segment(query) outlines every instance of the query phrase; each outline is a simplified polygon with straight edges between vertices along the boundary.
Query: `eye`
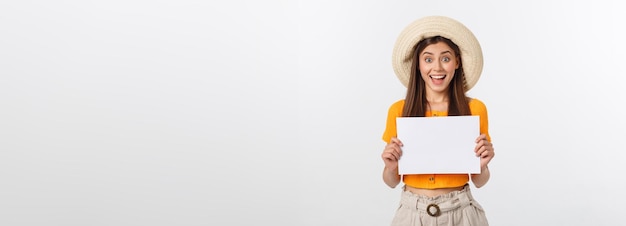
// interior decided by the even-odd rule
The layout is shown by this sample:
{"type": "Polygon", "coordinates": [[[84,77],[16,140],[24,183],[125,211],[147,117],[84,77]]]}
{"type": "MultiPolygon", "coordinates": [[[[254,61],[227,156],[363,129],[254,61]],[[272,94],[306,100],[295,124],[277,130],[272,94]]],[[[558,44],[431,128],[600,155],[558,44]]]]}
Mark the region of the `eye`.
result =
{"type": "Polygon", "coordinates": [[[424,61],[428,63],[431,63],[433,61],[432,58],[425,58],[424,61]]]}
{"type": "Polygon", "coordinates": [[[450,58],[448,57],[443,57],[442,60],[444,62],[450,62],[450,58]]]}

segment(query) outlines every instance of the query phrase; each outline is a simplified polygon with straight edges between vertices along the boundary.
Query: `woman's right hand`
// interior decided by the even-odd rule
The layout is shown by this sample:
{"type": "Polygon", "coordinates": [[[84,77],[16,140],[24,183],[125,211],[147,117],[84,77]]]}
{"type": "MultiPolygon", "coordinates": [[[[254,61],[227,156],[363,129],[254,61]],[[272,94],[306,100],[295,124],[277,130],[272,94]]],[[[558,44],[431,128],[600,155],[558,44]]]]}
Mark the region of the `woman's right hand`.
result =
{"type": "Polygon", "coordinates": [[[386,145],[384,150],[381,156],[384,161],[385,167],[389,170],[394,170],[398,168],[398,161],[400,158],[402,154],[402,150],[401,148],[403,145],[401,141],[395,137],[392,137],[389,143],[386,145]]]}

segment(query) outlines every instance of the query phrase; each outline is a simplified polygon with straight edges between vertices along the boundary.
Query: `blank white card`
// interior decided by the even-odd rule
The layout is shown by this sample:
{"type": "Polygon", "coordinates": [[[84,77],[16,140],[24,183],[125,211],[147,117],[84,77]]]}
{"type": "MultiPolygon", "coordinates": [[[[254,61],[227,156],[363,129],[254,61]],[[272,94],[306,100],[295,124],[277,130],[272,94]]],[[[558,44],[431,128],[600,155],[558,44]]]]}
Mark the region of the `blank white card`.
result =
{"type": "Polygon", "coordinates": [[[476,144],[475,140],[480,134],[479,116],[448,116],[446,117],[400,117],[396,118],[397,137],[403,144],[402,150],[403,152],[399,162],[399,174],[448,174],[471,173],[480,173],[480,159],[476,156],[474,151],[476,144]]]}

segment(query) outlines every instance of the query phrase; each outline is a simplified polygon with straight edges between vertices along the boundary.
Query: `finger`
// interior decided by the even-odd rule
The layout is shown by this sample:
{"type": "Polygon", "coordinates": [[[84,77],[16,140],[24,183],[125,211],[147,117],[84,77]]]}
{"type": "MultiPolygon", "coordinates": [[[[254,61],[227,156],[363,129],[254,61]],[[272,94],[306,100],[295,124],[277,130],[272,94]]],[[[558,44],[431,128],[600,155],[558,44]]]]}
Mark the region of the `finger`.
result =
{"type": "Polygon", "coordinates": [[[400,155],[396,152],[395,151],[391,153],[393,157],[393,159],[391,160],[398,161],[400,159],[400,155]]]}
{"type": "Polygon", "coordinates": [[[493,146],[492,143],[485,139],[478,141],[476,146],[475,148],[475,152],[478,152],[479,149],[483,147],[493,149],[492,146],[493,146]]]}
{"type": "Polygon", "coordinates": [[[487,149],[485,148],[487,147],[481,146],[483,147],[479,147],[476,152],[476,156],[479,157],[484,157],[484,153],[485,154],[487,149]]]}
{"type": "Polygon", "coordinates": [[[492,158],[494,154],[493,149],[485,148],[485,150],[481,153],[481,157],[483,158],[487,158],[491,157],[492,158]]]}
{"type": "Polygon", "coordinates": [[[384,152],[385,151],[386,152],[390,152],[394,150],[398,149],[398,148],[397,144],[393,143],[389,143],[385,148],[384,152]]]}
{"type": "Polygon", "coordinates": [[[403,143],[396,137],[392,137],[390,143],[394,143],[401,147],[402,145],[403,147],[403,143]]]}
{"type": "Polygon", "coordinates": [[[396,152],[399,157],[402,153],[402,150],[400,144],[394,143],[389,143],[387,146],[387,148],[391,149],[395,152],[396,152]]]}
{"type": "Polygon", "coordinates": [[[393,154],[389,152],[386,152],[382,154],[382,158],[387,161],[395,161],[395,158],[393,154]]]}
{"type": "Polygon", "coordinates": [[[396,159],[396,154],[395,156],[393,149],[391,148],[387,148],[389,149],[385,149],[385,152],[383,154],[384,157],[392,161],[396,159]]]}
{"type": "Polygon", "coordinates": [[[482,151],[478,153],[477,156],[477,157],[482,158],[486,157],[487,152],[486,151],[482,151]]]}
{"type": "Polygon", "coordinates": [[[484,150],[486,151],[483,151],[482,155],[481,153],[482,158],[486,158],[489,157],[490,153],[488,150],[484,150]]]}
{"type": "Polygon", "coordinates": [[[485,143],[483,141],[485,140],[482,140],[478,142],[477,143],[475,147],[475,152],[478,154],[481,149],[485,147],[485,143]]]}
{"type": "Polygon", "coordinates": [[[393,155],[391,155],[387,154],[389,155],[384,155],[383,158],[385,161],[395,161],[395,159],[393,155]]]}
{"type": "Polygon", "coordinates": [[[487,139],[486,134],[480,134],[475,141],[477,143],[482,140],[486,140],[487,139]]]}
{"type": "Polygon", "coordinates": [[[401,156],[401,152],[402,153],[400,148],[396,146],[395,145],[391,151],[397,161],[398,160],[399,160],[401,156]]]}
{"type": "Polygon", "coordinates": [[[382,154],[383,158],[389,159],[390,160],[394,160],[398,159],[399,156],[395,150],[394,145],[388,145],[387,149],[386,147],[382,154]]]}

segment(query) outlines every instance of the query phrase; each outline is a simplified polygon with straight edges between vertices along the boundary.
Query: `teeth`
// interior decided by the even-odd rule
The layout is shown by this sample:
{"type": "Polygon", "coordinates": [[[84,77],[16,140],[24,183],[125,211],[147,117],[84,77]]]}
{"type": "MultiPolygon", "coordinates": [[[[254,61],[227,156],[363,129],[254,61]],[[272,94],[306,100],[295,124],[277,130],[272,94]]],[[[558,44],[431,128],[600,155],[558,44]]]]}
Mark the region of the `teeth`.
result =
{"type": "Polygon", "coordinates": [[[445,75],[437,76],[431,76],[433,75],[429,76],[434,79],[442,79],[446,76],[445,75]]]}

